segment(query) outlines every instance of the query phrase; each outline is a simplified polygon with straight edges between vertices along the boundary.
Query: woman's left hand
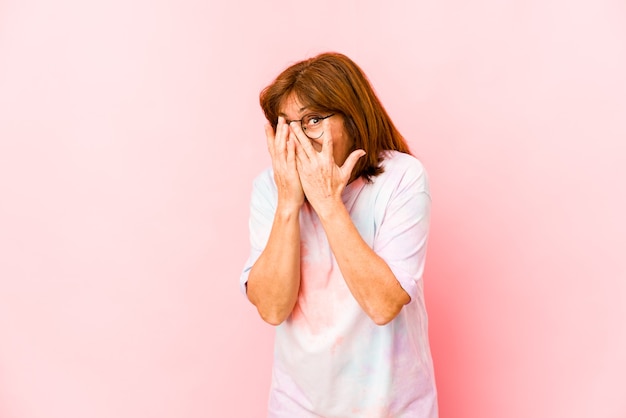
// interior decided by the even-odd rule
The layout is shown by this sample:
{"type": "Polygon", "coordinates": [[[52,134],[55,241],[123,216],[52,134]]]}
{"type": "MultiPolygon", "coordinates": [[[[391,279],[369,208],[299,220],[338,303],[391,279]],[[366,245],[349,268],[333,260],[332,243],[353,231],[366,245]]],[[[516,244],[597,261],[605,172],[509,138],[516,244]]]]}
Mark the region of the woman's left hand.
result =
{"type": "Polygon", "coordinates": [[[322,147],[319,152],[314,149],[309,139],[302,130],[299,123],[290,123],[290,140],[295,140],[296,150],[296,164],[303,190],[308,200],[318,215],[332,213],[337,203],[342,203],[341,195],[350,178],[354,167],[359,159],[366,154],[362,149],[355,150],[348,155],[342,166],[338,166],[335,161],[332,135],[328,119],[323,120],[324,128],[322,147]]]}

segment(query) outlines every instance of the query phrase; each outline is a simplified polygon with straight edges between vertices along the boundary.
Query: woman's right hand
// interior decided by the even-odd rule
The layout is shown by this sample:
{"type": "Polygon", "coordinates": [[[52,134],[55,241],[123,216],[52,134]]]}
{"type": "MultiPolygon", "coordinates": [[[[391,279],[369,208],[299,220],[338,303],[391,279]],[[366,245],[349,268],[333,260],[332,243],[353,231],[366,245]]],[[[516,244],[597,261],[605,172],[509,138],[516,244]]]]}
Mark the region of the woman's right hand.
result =
{"type": "Polygon", "coordinates": [[[265,130],[268,149],[271,157],[274,175],[274,180],[278,190],[278,205],[287,210],[299,210],[304,202],[304,194],[296,166],[295,145],[294,140],[289,138],[290,130],[285,120],[282,116],[278,118],[276,133],[270,123],[266,123],[265,130]]]}

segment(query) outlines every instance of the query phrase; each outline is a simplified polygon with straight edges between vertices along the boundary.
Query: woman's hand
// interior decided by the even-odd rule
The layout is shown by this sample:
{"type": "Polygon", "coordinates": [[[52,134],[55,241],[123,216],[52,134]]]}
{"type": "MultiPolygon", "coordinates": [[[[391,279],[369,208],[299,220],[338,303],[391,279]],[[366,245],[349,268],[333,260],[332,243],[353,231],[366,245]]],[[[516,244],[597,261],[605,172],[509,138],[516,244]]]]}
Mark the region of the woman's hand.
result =
{"type": "Polygon", "coordinates": [[[296,164],[300,180],[304,193],[318,215],[332,212],[334,204],[341,203],[341,194],[350,179],[352,171],[357,162],[366,152],[360,149],[354,151],[346,158],[341,168],[336,164],[334,156],[333,141],[328,119],[324,119],[324,133],[321,151],[316,151],[298,123],[290,123],[290,142],[295,143],[296,164]]]}
{"type": "Polygon", "coordinates": [[[283,207],[288,210],[299,210],[304,201],[304,193],[298,173],[296,165],[296,158],[295,145],[294,141],[289,139],[289,127],[286,123],[284,117],[279,117],[275,133],[270,123],[265,125],[265,130],[267,141],[268,150],[271,157],[274,175],[274,180],[278,190],[278,205],[283,207]]]}

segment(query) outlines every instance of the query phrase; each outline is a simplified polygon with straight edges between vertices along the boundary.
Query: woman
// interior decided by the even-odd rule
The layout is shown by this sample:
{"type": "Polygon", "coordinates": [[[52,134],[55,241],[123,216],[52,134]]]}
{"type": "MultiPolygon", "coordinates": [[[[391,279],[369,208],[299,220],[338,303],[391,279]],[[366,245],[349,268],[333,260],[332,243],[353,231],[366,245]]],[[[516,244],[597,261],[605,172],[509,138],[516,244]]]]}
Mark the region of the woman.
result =
{"type": "Polygon", "coordinates": [[[422,279],[429,223],[430,201],[426,174],[420,162],[409,153],[409,148],[380,103],[362,70],[349,58],[339,53],[325,53],[289,67],[260,94],[260,103],[268,122],[265,130],[272,166],[254,180],[250,221],[251,253],[241,276],[241,287],[266,322],[276,326],[275,353],[268,416],[289,418],[318,417],[386,417],[437,418],[436,389],[427,334],[427,320],[422,288],[422,279]]]}

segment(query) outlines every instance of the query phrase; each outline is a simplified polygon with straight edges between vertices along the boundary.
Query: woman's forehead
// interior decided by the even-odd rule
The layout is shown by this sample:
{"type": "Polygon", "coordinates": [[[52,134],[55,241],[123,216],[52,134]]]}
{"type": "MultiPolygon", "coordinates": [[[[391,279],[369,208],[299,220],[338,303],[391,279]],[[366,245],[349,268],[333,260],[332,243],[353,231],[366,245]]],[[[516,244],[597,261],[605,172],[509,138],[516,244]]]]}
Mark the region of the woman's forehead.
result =
{"type": "Polygon", "coordinates": [[[286,95],[281,101],[278,108],[278,114],[285,115],[291,112],[296,114],[301,115],[307,112],[316,111],[323,111],[324,109],[319,106],[302,99],[297,93],[292,91],[292,92],[286,95]]]}
{"type": "Polygon", "coordinates": [[[295,93],[291,93],[285,97],[281,101],[278,109],[279,113],[283,115],[290,114],[300,114],[304,112],[310,108],[307,104],[303,103],[295,93]]]}
{"type": "Polygon", "coordinates": [[[283,112],[288,109],[291,110],[302,110],[307,107],[294,91],[284,96],[281,101],[279,105],[279,111],[283,112]]]}

